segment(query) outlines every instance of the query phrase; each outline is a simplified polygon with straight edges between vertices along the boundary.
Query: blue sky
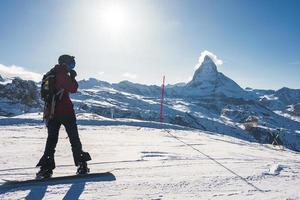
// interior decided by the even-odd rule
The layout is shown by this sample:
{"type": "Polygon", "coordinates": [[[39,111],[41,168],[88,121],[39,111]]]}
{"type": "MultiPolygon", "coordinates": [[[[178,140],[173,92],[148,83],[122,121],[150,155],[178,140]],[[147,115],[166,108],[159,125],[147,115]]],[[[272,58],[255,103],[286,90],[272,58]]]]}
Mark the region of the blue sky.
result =
{"type": "Polygon", "coordinates": [[[193,74],[201,52],[208,50],[224,62],[217,69],[244,87],[279,89],[284,86],[295,88],[300,88],[300,1],[284,0],[180,0],[84,1],[68,0],[35,1],[29,0],[23,1],[12,0],[0,2],[0,64],[9,67],[13,65],[21,66],[25,70],[42,74],[55,64],[59,55],[66,53],[74,55],[77,61],[76,69],[80,78],[95,77],[99,79],[111,82],[117,82],[127,79],[134,82],[149,84],[160,84],[163,75],[166,75],[167,83],[187,82],[193,74]]]}

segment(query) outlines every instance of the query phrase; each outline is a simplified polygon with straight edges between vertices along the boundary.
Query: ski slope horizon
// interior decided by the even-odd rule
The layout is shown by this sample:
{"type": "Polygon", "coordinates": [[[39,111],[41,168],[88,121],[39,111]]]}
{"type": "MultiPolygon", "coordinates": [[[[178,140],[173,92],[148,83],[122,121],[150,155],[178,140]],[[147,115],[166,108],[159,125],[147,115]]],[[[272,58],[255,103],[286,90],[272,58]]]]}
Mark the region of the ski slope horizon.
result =
{"type": "MultiPolygon", "coordinates": [[[[38,186],[19,186],[7,187],[0,185],[0,199],[64,199],[194,199],[299,199],[300,195],[296,187],[300,184],[299,153],[277,147],[244,141],[236,138],[215,133],[166,124],[160,127],[159,123],[134,120],[130,119],[108,119],[87,114],[79,116],[79,132],[82,139],[84,149],[90,152],[93,159],[90,163],[91,173],[110,171],[116,177],[115,181],[106,182],[101,180],[78,182],[73,182],[66,184],[45,184],[38,186]],[[97,119],[98,124],[84,124],[82,120],[91,121],[97,119]],[[109,124],[104,125],[102,121],[109,124]]],[[[5,184],[5,180],[24,180],[34,178],[36,170],[35,166],[42,152],[47,134],[43,125],[31,120],[39,116],[28,114],[18,118],[7,118],[8,124],[0,126],[0,145],[5,147],[5,152],[0,159],[1,168],[0,173],[1,184],[5,184]]],[[[56,153],[56,161],[57,167],[54,171],[54,177],[74,174],[76,169],[73,165],[70,145],[66,137],[66,132],[62,128],[56,153]]]]}

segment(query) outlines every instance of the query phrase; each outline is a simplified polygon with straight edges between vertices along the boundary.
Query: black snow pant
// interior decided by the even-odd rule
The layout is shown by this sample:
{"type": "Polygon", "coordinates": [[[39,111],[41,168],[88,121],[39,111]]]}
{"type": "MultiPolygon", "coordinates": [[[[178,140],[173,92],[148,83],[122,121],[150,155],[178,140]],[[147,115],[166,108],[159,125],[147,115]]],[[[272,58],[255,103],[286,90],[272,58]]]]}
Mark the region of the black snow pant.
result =
{"type": "Polygon", "coordinates": [[[43,156],[42,157],[37,165],[46,168],[54,169],[55,167],[54,155],[56,146],[58,141],[59,131],[59,130],[62,124],[65,128],[69,138],[69,140],[71,144],[73,155],[75,165],[78,166],[80,161],[81,162],[85,162],[89,160],[91,160],[91,158],[88,152],[84,152],[82,149],[82,145],[79,137],[78,130],[76,122],[76,117],[74,116],[63,116],[65,117],[54,118],[48,121],[47,127],[48,131],[48,135],[46,145],[43,156]]]}

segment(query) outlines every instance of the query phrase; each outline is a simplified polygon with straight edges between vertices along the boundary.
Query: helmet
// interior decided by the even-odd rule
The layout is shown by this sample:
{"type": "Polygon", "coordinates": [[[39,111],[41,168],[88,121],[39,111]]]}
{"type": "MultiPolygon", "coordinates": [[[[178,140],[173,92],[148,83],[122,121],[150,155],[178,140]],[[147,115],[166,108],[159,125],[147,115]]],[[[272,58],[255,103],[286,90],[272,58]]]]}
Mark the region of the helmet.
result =
{"type": "Polygon", "coordinates": [[[60,65],[65,64],[71,69],[72,69],[74,68],[76,63],[75,62],[75,57],[73,56],[68,55],[64,54],[66,55],[61,55],[58,60],[58,62],[60,65]]]}

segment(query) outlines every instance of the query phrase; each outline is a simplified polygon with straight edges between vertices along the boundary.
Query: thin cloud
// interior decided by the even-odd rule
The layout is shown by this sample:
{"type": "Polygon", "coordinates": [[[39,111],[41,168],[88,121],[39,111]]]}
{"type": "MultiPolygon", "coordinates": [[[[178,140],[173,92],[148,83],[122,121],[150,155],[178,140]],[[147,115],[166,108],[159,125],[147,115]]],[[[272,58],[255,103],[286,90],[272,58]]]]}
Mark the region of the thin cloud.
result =
{"type": "Polygon", "coordinates": [[[204,60],[205,56],[209,56],[214,62],[217,66],[219,66],[223,64],[224,63],[223,60],[219,59],[215,54],[207,50],[203,50],[205,51],[202,51],[199,58],[199,63],[195,66],[196,70],[204,60]]]}
{"type": "Polygon", "coordinates": [[[123,77],[131,79],[136,79],[137,77],[137,75],[135,74],[130,73],[126,72],[127,73],[122,74],[123,77]]]}
{"type": "Polygon", "coordinates": [[[104,72],[98,72],[97,75],[100,76],[104,75],[104,72]]]}
{"type": "Polygon", "coordinates": [[[0,64],[0,75],[4,77],[9,78],[18,77],[25,80],[32,80],[37,82],[41,81],[42,77],[42,75],[37,73],[28,71],[26,70],[22,67],[14,65],[10,66],[6,66],[2,64],[0,64]]]}

